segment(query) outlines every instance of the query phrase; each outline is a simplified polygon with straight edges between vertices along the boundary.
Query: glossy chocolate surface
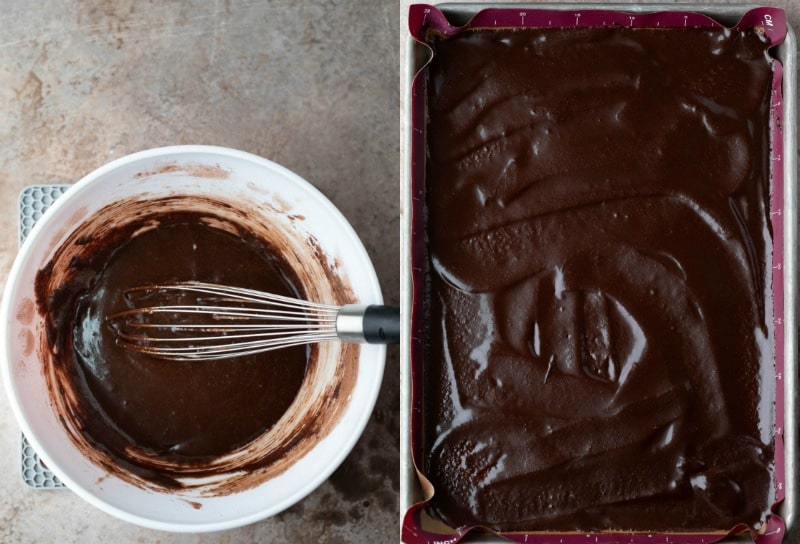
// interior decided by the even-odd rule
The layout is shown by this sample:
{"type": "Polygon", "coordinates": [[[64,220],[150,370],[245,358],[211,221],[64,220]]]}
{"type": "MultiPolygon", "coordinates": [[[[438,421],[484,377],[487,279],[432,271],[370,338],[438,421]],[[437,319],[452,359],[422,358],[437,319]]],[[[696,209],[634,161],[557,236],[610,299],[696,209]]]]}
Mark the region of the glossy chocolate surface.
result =
{"type": "Polygon", "coordinates": [[[98,246],[82,260],[73,262],[71,280],[52,293],[41,292],[48,283],[47,269],[40,273],[40,305],[47,307],[49,341],[65,355],[58,359],[78,396],[79,418],[84,433],[99,447],[104,448],[125,463],[133,449],[151,456],[192,464],[231,452],[272,428],[296,397],[305,374],[308,348],[304,346],[228,360],[193,362],[168,362],[119,347],[106,317],[133,306],[125,291],[135,286],[191,279],[252,288],[290,296],[298,296],[291,268],[257,237],[224,231],[207,225],[210,219],[199,214],[174,212],[149,219],[150,224],[158,223],[158,227],[134,236],[136,229],[144,225],[135,223],[108,235],[105,240],[85,241],[98,246]]]}
{"type": "Polygon", "coordinates": [[[774,391],[771,331],[769,188],[769,114],[772,71],[766,45],[758,35],[717,29],[578,28],[464,31],[451,38],[431,37],[434,56],[428,70],[426,221],[428,252],[426,310],[430,325],[425,342],[423,471],[435,488],[428,512],[452,526],[482,525],[497,530],[619,530],[672,531],[727,530],[741,523],[758,528],[770,507],[773,446],[774,391]]]}

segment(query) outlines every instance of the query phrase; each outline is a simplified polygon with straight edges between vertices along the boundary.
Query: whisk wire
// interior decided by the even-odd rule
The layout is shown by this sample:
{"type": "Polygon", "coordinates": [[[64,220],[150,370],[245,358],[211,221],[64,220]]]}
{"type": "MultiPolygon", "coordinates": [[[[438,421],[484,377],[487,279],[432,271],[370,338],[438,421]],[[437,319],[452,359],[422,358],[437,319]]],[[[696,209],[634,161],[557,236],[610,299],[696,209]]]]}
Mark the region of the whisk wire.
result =
{"type": "Polygon", "coordinates": [[[130,297],[139,293],[149,297],[157,293],[173,292],[182,293],[195,292],[216,295],[230,301],[259,302],[274,305],[281,305],[291,308],[301,307],[319,309],[327,309],[337,313],[339,306],[302,300],[275,294],[245,288],[224,286],[199,282],[189,281],[169,284],[140,286],[129,289],[126,294],[130,297]]]}
{"type": "Polygon", "coordinates": [[[173,360],[204,360],[235,356],[251,355],[269,350],[337,339],[336,324],[340,306],[310,302],[244,288],[222,286],[197,282],[182,282],[173,284],[138,286],[125,292],[126,298],[136,307],[116,313],[108,319],[117,335],[117,343],[122,347],[157,357],[173,360]]]}
{"type": "Polygon", "coordinates": [[[192,281],[168,284],[133,287],[124,294],[132,307],[106,319],[116,334],[117,344],[124,348],[167,360],[184,361],[210,360],[251,355],[275,349],[335,340],[355,342],[396,342],[399,338],[399,309],[380,306],[333,305],[306,301],[240,287],[231,287],[192,281]],[[367,312],[375,310],[369,337],[365,332],[367,312]]]}
{"type": "Polygon", "coordinates": [[[193,305],[169,305],[167,306],[151,307],[127,310],[115,314],[116,317],[140,316],[144,314],[194,314],[211,316],[217,319],[231,319],[235,317],[242,317],[250,319],[261,318],[278,321],[283,320],[296,320],[300,322],[316,321],[323,322],[335,322],[337,313],[323,313],[311,314],[303,312],[288,312],[279,310],[253,309],[220,306],[212,307],[204,307],[193,305]]]}
{"type": "Polygon", "coordinates": [[[336,340],[338,336],[334,334],[325,336],[313,335],[303,335],[289,336],[271,341],[244,342],[232,344],[204,346],[156,347],[146,344],[132,342],[120,341],[120,346],[160,358],[175,360],[212,360],[227,357],[252,355],[268,351],[318,342],[336,340]]]}

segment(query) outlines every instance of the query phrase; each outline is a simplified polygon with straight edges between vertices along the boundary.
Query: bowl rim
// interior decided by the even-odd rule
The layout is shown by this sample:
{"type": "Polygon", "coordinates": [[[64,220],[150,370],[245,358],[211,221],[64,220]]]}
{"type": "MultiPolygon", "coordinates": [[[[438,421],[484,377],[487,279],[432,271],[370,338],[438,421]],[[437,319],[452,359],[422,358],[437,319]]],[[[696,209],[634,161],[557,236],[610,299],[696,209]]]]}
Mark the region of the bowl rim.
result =
{"type": "MultiPolygon", "coordinates": [[[[368,363],[378,368],[371,383],[364,384],[367,389],[366,403],[357,410],[356,419],[342,446],[326,459],[325,466],[318,470],[313,478],[279,503],[246,516],[234,517],[220,521],[170,522],[134,514],[104,501],[74,480],[46,450],[28,422],[14,384],[9,354],[10,334],[12,318],[11,301],[15,289],[20,280],[20,272],[30,253],[47,229],[52,217],[74,197],[89,187],[98,179],[120,168],[142,160],[167,159],[175,155],[201,155],[206,161],[215,157],[245,161],[278,173],[313,195],[341,225],[354,242],[348,245],[366,265],[364,270],[367,280],[362,286],[372,293],[371,304],[383,304],[383,297],[376,271],[361,239],[341,211],[316,187],[294,172],[266,158],[244,151],[214,145],[177,145],[148,149],[120,157],[101,166],[71,185],[42,215],[21,245],[9,271],[0,306],[0,366],[4,388],[16,420],[29,443],[52,472],[64,482],[68,489],[95,507],[120,519],[148,528],[171,532],[196,533],[225,530],[243,526],[263,520],[285,510],[304,498],[326,481],[350,453],[362,435],[372,414],[382,384],[385,367],[386,346],[371,345],[374,355],[368,363]]],[[[364,364],[360,355],[359,363],[364,364]]]]}

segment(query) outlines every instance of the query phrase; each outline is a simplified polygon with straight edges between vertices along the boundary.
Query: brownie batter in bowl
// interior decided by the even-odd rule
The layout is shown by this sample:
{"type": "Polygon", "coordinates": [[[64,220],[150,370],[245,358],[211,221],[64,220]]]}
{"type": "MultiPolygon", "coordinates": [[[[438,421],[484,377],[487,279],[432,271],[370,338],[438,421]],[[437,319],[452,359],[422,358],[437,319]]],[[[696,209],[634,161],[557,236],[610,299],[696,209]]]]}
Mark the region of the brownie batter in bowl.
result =
{"type": "Polygon", "coordinates": [[[49,292],[49,268],[39,275],[39,304],[48,315],[48,339],[63,354],[57,365],[77,396],[84,431],[89,439],[106,448],[121,459],[131,461],[127,452],[136,448],[161,459],[171,459],[184,463],[202,464],[204,458],[222,455],[241,447],[272,427],[289,407],[299,392],[311,348],[300,346],[232,360],[182,364],[171,363],[119,347],[111,326],[104,318],[132,307],[125,293],[130,287],[190,279],[257,289],[286,296],[299,296],[296,276],[278,252],[247,232],[231,233],[206,225],[208,218],[196,213],[172,213],[142,218],[154,227],[131,238],[138,224],[114,230],[94,244],[110,244],[92,249],[87,259],[73,265],[74,279],[49,292]]]}
{"type": "Polygon", "coordinates": [[[214,531],[251,523],[286,509],[322,483],[347,455],[367,423],[380,386],[386,347],[330,342],[226,360],[183,363],[159,360],[118,347],[106,317],[131,306],[125,290],[154,282],[197,280],[250,288],[339,305],[381,303],[380,290],[370,260],[352,228],[327,199],[299,177],[264,159],[233,150],[202,146],[183,146],[152,150],[120,159],[85,177],[60,198],[33,229],[12,268],[0,311],[3,317],[4,381],[21,428],[43,460],[74,492],[110,514],[147,527],[176,531],[214,531]]]}

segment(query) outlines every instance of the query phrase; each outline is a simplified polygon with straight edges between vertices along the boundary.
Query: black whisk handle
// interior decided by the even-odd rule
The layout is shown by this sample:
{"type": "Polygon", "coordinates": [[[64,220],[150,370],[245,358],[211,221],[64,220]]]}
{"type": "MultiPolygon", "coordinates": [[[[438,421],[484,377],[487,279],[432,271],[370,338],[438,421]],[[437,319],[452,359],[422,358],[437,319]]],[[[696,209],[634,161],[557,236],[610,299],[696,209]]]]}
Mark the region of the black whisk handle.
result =
{"type": "Polygon", "coordinates": [[[376,344],[395,344],[400,342],[400,311],[399,307],[376,305],[368,305],[364,313],[363,324],[363,329],[364,337],[367,343],[376,344]]]}

